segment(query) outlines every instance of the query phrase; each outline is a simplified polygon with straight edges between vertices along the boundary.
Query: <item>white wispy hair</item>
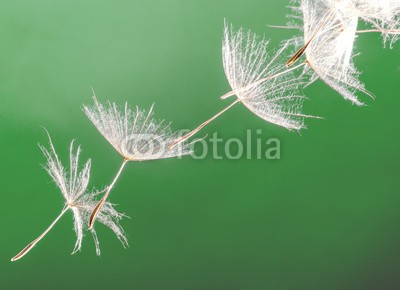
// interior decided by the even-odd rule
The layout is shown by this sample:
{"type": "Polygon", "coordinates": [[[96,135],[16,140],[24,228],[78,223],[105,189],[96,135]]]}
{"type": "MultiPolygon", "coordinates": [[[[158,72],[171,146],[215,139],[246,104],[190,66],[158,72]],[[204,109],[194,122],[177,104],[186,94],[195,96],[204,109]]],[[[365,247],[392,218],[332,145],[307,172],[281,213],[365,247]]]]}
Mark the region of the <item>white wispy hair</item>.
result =
{"type": "Polygon", "coordinates": [[[172,132],[170,128],[170,123],[165,123],[163,119],[160,121],[153,119],[153,105],[148,112],[137,107],[133,111],[126,102],[124,109],[120,110],[116,104],[108,101],[105,105],[101,104],[93,95],[94,106],[83,106],[84,112],[97,129],[124,159],[130,161],[142,161],[169,158],[178,157],[190,154],[190,144],[184,143],[172,148],[170,146],[174,141],[180,137],[178,132],[172,132]]]}
{"type": "MultiPolygon", "coordinates": [[[[81,150],[79,145],[74,154],[74,141],[71,142],[69,152],[70,161],[69,172],[63,166],[58,157],[51,139],[49,135],[50,151],[40,144],[40,148],[48,161],[44,167],[60,189],[66,201],[65,206],[72,210],[74,219],[74,228],[77,238],[73,253],[80,251],[84,233],[83,229],[87,224],[90,215],[97,203],[96,196],[102,193],[98,191],[88,193],[87,188],[90,179],[91,159],[87,161],[81,170],[79,170],[79,158],[81,150]]],[[[98,217],[101,222],[108,227],[115,233],[117,237],[122,243],[124,247],[128,245],[126,236],[119,222],[125,215],[116,211],[110,202],[106,202],[98,217]]],[[[100,254],[99,242],[95,230],[91,230],[95,241],[97,254],[100,254]]]]}
{"type": "MultiPolygon", "coordinates": [[[[84,232],[83,228],[87,228],[87,223],[91,213],[98,202],[95,197],[103,192],[96,191],[88,193],[87,188],[90,179],[91,159],[87,161],[81,170],[79,170],[79,158],[81,149],[79,145],[74,153],[74,141],[71,142],[69,151],[70,163],[68,172],[60,161],[56,152],[50,136],[49,137],[50,151],[40,144],[40,148],[47,159],[47,163],[44,167],[59,188],[66,201],[65,206],[71,209],[73,213],[74,223],[74,227],[77,237],[73,253],[80,251],[84,232]]],[[[122,243],[124,247],[128,245],[127,239],[119,222],[125,215],[116,211],[110,202],[106,202],[98,216],[99,221],[111,229],[122,243]]],[[[93,228],[91,232],[95,241],[97,255],[100,255],[100,251],[99,242],[95,231],[93,228]]]]}
{"type": "Polygon", "coordinates": [[[299,6],[291,7],[295,14],[292,19],[296,20],[300,19],[303,23],[299,24],[290,23],[291,26],[297,25],[301,29],[303,33],[302,37],[290,40],[298,46],[300,46],[305,43],[305,53],[308,66],[312,69],[310,83],[320,78],[324,82],[339,93],[346,99],[357,105],[365,104],[359,100],[357,94],[361,92],[373,98],[373,95],[366,90],[364,85],[359,79],[360,72],[356,68],[353,61],[354,55],[353,50],[358,22],[358,16],[353,13],[349,8],[352,2],[344,0],[340,1],[326,0],[299,0],[299,6]]]}
{"type": "Polygon", "coordinates": [[[232,25],[229,25],[225,22],[223,45],[222,49],[224,70],[228,81],[233,91],[229,95],[235,94],[240,102],[244,104],[254,114],[267,121],[285,128],[298,130],[304,128],[304,117],[312,117],[301,113],[303,102],[305,97],[299,94],[299,87],[304,86],[304,79],[293,74],[292,69],[285,70],[282,59],[282,53],[287,49],[288,45],[284,45],[273,55],[268,54],[268,40],[258,36],[250,31],[245,31],[241,28],[235,31],[232,25]]]}
{"type": "Polygon", "coordinates": [[[390,40],[390,47],[399,39],[400,31],[400,0],[351,0],[354,4],[357,15],[363,20],[371,25],[381,32],[385,44],[387,40],[390,40]]]}
{"type": "MultiPolygon", "coordinates": [[[[91,192],[87,191],[90,176],[91,160],[89,159],[80,171],[79,166],[79,157],[81,152],[80,145],[74,152],[74,141],[71,142],[69,152],[70,162],[68,171],[61,163],[56,152],[50,136],[48,134],[49,140],[50,148],[48,151],[44,146],[39,145],[48,162],[43,166],[59,188],[65,200],[65,204],[61,213],[45,231],[11,260],[13,261],[18,260],[28,253],[50,230],[69,209],[73,213],[74,228],[77,238],[72,254],[81,250],[82,242],[84,235],[84,228],[86,228],[90,215],[97,203],[96,196],[102,192],[91,192]]],[[[101,210],[98,214],[99,221],[112,230],[125,248],[129,244],[119,221],[126,216],[116,211],[111,203],[106,202],[101,210]]],[[[91,228],[91,232],[94,239],[96,250],[96,254],[100,256],[100,247],[98,238],[95,230],[91,228]]]]}

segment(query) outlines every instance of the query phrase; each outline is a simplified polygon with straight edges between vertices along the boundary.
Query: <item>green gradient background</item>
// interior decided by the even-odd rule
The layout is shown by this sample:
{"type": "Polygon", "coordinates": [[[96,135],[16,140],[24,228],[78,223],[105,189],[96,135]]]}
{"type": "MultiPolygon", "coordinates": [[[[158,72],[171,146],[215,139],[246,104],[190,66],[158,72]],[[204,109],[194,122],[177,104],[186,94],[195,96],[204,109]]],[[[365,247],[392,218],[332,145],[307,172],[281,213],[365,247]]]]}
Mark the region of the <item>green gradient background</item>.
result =
{"type": "Polygon", "coordinates": [[[362,52],[355,62],[363,74],[361,78],[378,98],[367,101],[368,107],[356,108],[318,81],[305,92],[311,100],[305,104],[305,112],[324,116],[326,120],[307,120],[308,129],[298,134],[267,124],[239,105],[204,130],[204,134],[218,131],[224,138],[235,137],[245,140],[247,128],[262,129],[262,139],[279,138],[282,143],[282,157],[280,161],[262,160],[195,160],[188,158],[128,165],[110,199],[132,218],[122,222],[130,241],[130,248],[124,250],[111,231],[101,226],[97,227],[102,249],[102,257],[96,257],[91,236],[85,239],[82,253],[70,256],[75,241],[70,214],[66,215],[49,235],[21,261],[12,264],[9,259],[43,230],[62,209],[61,194],[40,165],[45,161],[36,143],[48,144],[42,126],[51,132],[60,157],[65,160],[70,139],[76,139],[83,147],[83,158],[93,158],[91,187],[101,187],[110,182],[121,162],[120,158],[89,122],[80,109],[83,103],[91,103],[91,85],[95,88],[100,100],[110,99],[120,104],[125,102],[147,108],[156,101],[156,117],[174,121],[173,128],[187,128],[195,126],[225,105],[217,97],[229,90],[221,64],[221,42],[224,18],[261,34],[265,33],[277,43],[294,32],[267,28],[266,24],[285,24],[286,1],[178,1],[13,1],[3,1],[0,10],[0,110],[1,188],[0,289],[267,289],[400,289],[400,136],[399,107],[400,46],[384,50],[378,34],[362,35],[357,41],[356,50],[362,52]]]}

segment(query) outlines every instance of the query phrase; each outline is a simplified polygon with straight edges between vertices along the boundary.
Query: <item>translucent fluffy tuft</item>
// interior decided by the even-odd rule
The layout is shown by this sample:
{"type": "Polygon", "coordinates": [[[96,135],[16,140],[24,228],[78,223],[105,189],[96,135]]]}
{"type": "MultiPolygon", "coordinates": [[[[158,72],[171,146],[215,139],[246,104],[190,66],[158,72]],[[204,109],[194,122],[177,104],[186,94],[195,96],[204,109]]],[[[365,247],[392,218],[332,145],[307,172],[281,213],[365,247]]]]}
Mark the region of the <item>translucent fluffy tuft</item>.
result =
{"type": "Polygon", "coordinates": [[[79,157],[81,150],[79,145],[74,155],[73,151],[74,147],[74,141],[71,142],[69,151],[70,157],[70,168],[69,172],[66,171],[59,160],[50,137],[48,134],[50,145],[50,152],[43,145],[38,145],[47,159],[47,163],[44,167],[61,191],[67,203],[72,203],[72,201],[80,198],[86,191],[89,181],[90,176],[91,160],[88,160],[81,171],[78,170],[79,157]]]}
{"type": "Polygon", "coordinates": [[[299,6],[292,8],[295,13],[292,19],[301,19],[303,23],[300,27],[303,32],[303,38],[292,39],[291,41],[299,46],[309,42],[309,44],[305,52],[308,65],[312,70],[311,82],[319,78],[339,93],[346,99],[357,105],[364,105],[358,98],[359,91],[373,98],[373,95],[366,90],[364,84],[360,82],[359,77],[360,73],[356,68],[353,61],[354,56],[353,49],[356,33],[358,21],[358,16],[354,14],[353,10],[349,8],[352,3],[350,1],[316,0],[300,0],[299,6]]]}
{"type": "Polygon", "coordinates": [[[190,144],[184,142],[178,146],[171,148],[170,145],[181,136],[176,132],[172,132],[170,128],[170,124],[165,124],[164,121],[157,121],[153,119],[153,105],[148,112],[147,112],[136,107],[136,110],[131,110],[127,103],[121,112],[115,103],[108,102],[104,105],[99,102],[95,96],[93,96],[94,106],[84,106],[83,110],[88,117],[98,130],[124,159],[131,161],[142,161],[178,157],[192,153],[190,152],[190,144]]]}
{"type": "MultiPolygon", "coordinates": [[[[86,229],[90,215],[97,203],[96,197],[100,192],[91,193],[86,190],[89,182],[90,174],[91,160],[87,161],[82,170],[79,170],[79,156],[81,151],[79,145],[75,153],[74,150],[74,142],[71,142],[70,149],[70,167],[68,172],[62,165],[57,155],[54,147],[49,135],[50,150],[40,146],[47,160],[46,169],[61,191],[66,200],[65,207],[73,212],[74,228],[77,238],[73,252],[74,254],[81,249],[82,242],[84,235],[84,228],[86,229]]],[[[122,243],[124,247],[128,244],[123,230],[119,224],[124,215],[116,211],[111,203],[106,202],[98,216],[98,220],[113,231],[122,243]]],[[[99,256],[100,252],[99,244],[96,233],[93,228],[91,231],[95,240],[96,252],[99,256]]]]}
{"type": "Polygon", "coordinates": [[[356,12],[360,18],[371,25],[376,29],[382,33],[384,45],[388,41],[390,41],[390,47],[399,39],[400,33],[400,0],[352,0],[353,4],[355,8],[356,12]]]}
{"type": "MultiPolygon", "coordinates": [[[[95,193],[90,193],[83,196],[76,202],[72,208],[74,215],[74,227],[77,237],[77,239],[73,253],[80,250],[83,237],[84,230],[82,229],[87,229],[87,225],[89,221],[90,216],[98,202],[95,197],[102,192],[97,192],[95,193]]],[[[128,241],[122,228],[119,223],[119,222],[125,215],[118,212],[114,209],[113,205],[109,202],[105,202],[103,206],[97,216],[97,220],[106,226],[110,228],[121,242],[124,247],[128,247],[128,241]]],[[[90,231],[91,231],[95,243],[97,255],[100,255],[99,241],[96,232],[93,227],[90,231]]]]}
{"type": "Polygon", "coordinates": [[[281,55],[287,48],[287,43],[274,55],[268,54],[268,40],[259,37],[250,31],[245,32],[242,28],[235,32],[232,25],[225,23],[225,27],[223,43],[223,62],[225,74],[232,89],[238,98],[248,109],[261,118],[269,122],[283,127],[289,129],[301,130],[304,126],[304,118],[313,116],[302,115],[301,110],[305,97],[300,95],[298,88],[304,85],[304,79],[293,74],[291,69],[285,71],[284,62],[281,55]]]}

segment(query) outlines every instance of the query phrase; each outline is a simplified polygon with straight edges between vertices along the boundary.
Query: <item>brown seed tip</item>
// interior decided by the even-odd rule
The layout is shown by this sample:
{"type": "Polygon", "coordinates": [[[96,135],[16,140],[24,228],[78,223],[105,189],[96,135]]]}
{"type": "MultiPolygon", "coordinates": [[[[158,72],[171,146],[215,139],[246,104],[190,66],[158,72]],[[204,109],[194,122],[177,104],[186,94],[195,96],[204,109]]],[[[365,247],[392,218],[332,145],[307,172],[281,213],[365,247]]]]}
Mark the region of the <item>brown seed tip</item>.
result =
{"type": "Polygon", "coordinates": [[[35,244],[36,240],[34,241],[29,244],[15,256],[11,259],[12,262],[16,261],[20,259],[27,254],[30,250],[35,244]]]}

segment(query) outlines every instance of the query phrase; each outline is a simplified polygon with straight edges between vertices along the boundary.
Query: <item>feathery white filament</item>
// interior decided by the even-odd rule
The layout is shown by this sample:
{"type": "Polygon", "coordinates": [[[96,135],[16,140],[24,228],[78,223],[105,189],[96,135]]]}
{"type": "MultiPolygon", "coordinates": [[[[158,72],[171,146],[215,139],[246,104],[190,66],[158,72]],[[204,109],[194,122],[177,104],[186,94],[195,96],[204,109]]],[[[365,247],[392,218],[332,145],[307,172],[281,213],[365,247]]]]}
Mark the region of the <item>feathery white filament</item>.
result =
{"type": "Polygon", "coordinates": [[[390,43],[390,48],[399,39],[400,33],[400,0],[352,0],[355,10],[358,16],[364,21],[368,23],[382,33],[384,45],[389,39],[390,43]]]}
{"type": "Polygon", "coordinates": [[[300,46],[302,42],[308,42],[313,36],[313,39],[305,51],[307,62],[312,71],[311,82],[319,78],[339,93],[346,99],[357,105],[364,105],[358,98],[357,93],[361,92],[369,96],[374,97],[365,88],[364,84],[359,81],[360,72],[358,72],[353,62],[354,55],[353,50],[358,21],[358,16],[354,14],[353,10],[349,8],[352,3],[347,0],[338,1],[330,0],[300,0],[300,7],[292,7],[295,13],[294,19],[302,18],[303,24],[301,27],[304,33],[303,38],[292,39],[293,42],[300,46]]]}
{"type": "Polygon", "coordinates": [[[268,55],[268,41],[249,31],[245,32],[242,28],[235,32],[232,25],[225,24],[223,44],[223,63],[226,76],[229,83],[234,93],[238,98],[248,109],[261,118],[271,123],[281,126],[285,128],[298,130],[304,128],[304,117],[312,117],[301,113],[302,105],[305,98],[299,94],[299,89],[304,83],[302,77],[295,76],[292,71],[297,68],[287,69],[285,72],[281,54],[287,49],[288,43],[284,44],[274,55],[268,55]]]}
{"type": "Polygon", "coordinates": [[[108,102],[104,105],[97,101],[96,97],[93,95],[94,107],[84,106],[84,112],[98,130],[124,159],[131,161],[139,161],[152,160],[177,157],[190,154],[190,144],[185,144],[172,148],[170,146],[180,135],[176,132],[172,132],[170,128],[170,124],[165,124],[164,121],[157,121],[153,119],[153,107],[147,112],[138,108],[133,112],[126,103],[124,110],[120,111],[115,103],[108,102]]]}
{"type": "MultiPolygon", "coordinates": [[[[89,159],[84,165],[82,170],[79,169],[80,146],[74,153],[74,142],[72,141],[70,147],[70,167],[68,172],[63,166],[58,157],[51,139],[49,135],[50,151],[40,144],[40,147],[47,160],[47,163],[44,167],[57,185],[65,199],[65,205],[63,210],[60,214],[46,230],[11,260],[15,261],[26,255],[51,229],[65,213],[70,209],[73,214],[74,228],[77,238],[72,254],[75,253],[81,249],[82,242],[87,223],[89,219],[90,215],[97,203],[96,197],[100,192],[87,192],[87,188],[90,176],[91,161],[89,159]]],[[[124,216],[116,211],[111,203],[106,202],[98,214],[98,220],[111,229],[122,243],[124,247],[127,246],[127,239],[119,223],[124,216]]],[[[96,233],[94,230],[91,230],[95,241],[96,253],[100,254],[99,244],[96,233]]]]}

